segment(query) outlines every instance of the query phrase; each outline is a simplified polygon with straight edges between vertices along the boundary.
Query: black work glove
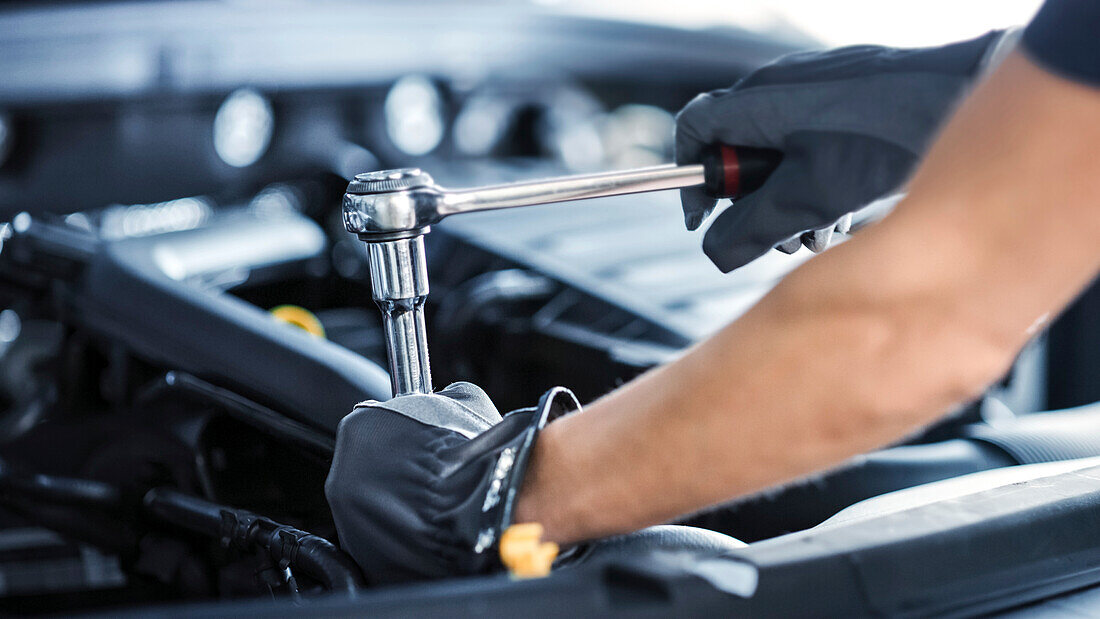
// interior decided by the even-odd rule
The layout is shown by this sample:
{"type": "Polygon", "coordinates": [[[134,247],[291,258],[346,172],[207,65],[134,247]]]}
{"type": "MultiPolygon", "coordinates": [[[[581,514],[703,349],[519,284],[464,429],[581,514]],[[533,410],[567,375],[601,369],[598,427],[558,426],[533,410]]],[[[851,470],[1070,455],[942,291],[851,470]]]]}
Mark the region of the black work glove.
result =
{"type": "MultiPolygon", "coordinates": [[[[785,153],[779,167],[759,190],[741,199],[717,216],[703,239],[703,250],[724,273],[740,267],[781,243],[787,247],[807,230],[828,230],[845,215],[899,188],[911,173],[942,121],[984,64],[983,58],[996,47],[1002,33],[994,31],[976,39],[935,48],[903,49],[863,46],[788,55],[754,72],[729,89],[699,95],[678,114],[675,143],[677,163],[698,163],[703,147],[715,143],[772,148],[785,153]]],[[[687,229],[696,230],[717,204],[697,187],[680,190],[687,229]]]]}
{"type": "Polygon", "coordinates": [[[354,557],[370,582],[381,583],[479,573],[500,569],[498,547],[501,535],[512,523],[514,505],[537,435],[547,422],[580,408],[575,396],[565,388],[555,388],[545,393],[536,407],[518,410],[501,417],[487,395],[473,384],[459,382],[433,394],[406,395],[384,402],[363,402],[340,423],[333,462],[325,488],[342,546],[354,557]]]}

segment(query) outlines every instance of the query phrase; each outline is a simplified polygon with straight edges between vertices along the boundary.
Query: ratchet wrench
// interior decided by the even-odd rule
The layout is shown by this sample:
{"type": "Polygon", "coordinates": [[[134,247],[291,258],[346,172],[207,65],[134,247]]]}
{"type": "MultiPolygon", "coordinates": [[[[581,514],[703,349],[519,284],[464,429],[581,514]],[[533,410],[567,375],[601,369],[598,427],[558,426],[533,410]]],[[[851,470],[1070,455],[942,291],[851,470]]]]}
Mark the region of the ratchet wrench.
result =
{"type": "Polygon", "coordinates": [[[357,175],[348,186],[342,202],[344,227],[367,243],[373,297],[382,312],[393,395],[432,392],[423,306],[429,290],[423,240],[431,225],[451,215],[592,198],[701,186],[713,197],[736,199],[759,188],[780,163],[783,154],[775,150],[736,146],[718,145],[708,149],[699,165],[669,165],[597,174],[579,175],[467,189],[452,190],[438,186],[428,174],[414,168],[378,171],[357,175]]]}

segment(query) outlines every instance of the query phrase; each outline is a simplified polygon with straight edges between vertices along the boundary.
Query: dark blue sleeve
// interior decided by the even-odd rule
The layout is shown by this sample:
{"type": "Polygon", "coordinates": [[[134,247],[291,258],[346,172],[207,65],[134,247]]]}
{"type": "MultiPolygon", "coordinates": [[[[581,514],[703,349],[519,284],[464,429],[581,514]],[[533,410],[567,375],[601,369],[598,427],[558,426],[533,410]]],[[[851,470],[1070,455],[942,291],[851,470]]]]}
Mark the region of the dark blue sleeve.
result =
{"type": "Polygon", "coordinates": [[[1100,0],[1047,0],[1023,33],[1023,44],[1030,56],[1039,63],[1052,71],[1075,80],[1100,85],[1100,0]]]}

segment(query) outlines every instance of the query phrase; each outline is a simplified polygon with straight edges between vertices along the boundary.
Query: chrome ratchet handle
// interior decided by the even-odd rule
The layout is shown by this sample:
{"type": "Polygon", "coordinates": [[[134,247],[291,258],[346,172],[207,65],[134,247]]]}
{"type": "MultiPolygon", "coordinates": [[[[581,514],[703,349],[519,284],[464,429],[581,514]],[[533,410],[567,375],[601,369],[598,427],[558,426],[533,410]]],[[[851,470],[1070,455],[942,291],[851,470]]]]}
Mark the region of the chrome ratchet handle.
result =
{"type": "Polygon", "coordinates": [[[759,187],[780,162],[782,154],[772,150],[718,145],[707,151],[701,164],[658,166],[631,170],[573,176],[457,190],[439,187],[428,174],[413,168],[373,172],[357,175],[347,188],[342,204],[345,228],[367,243],[373,298],[382,312],[393,395],[432,392],[424,310],[428,281],[423,239],[430,226],[446,217],[457,214],[698,186],[717,198],[736,198],[759,187]]]}
{"type": "Polygon", "coordinates": [[[677,166],[672,164],[624,171],[572,176],[483,187],[475,189],[444,191],[437,210],[440,218],[456,214],[518,207],[682,188],[705,184],[703,164],[677,166]]]}

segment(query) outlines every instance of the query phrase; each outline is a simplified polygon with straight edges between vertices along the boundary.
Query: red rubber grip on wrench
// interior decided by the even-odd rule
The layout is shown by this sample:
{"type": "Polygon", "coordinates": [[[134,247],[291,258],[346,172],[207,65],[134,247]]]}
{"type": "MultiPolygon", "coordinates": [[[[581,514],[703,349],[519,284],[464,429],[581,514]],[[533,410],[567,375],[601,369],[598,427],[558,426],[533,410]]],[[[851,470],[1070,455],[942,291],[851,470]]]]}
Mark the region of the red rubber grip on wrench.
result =
{"type": "Polygon", "coordinates": [[[706,192],[712,197],[736,199],[758,189],[778,166],[783,156],[780,151],[772,149],[716,144],[706,149],[703,159],[706,192]]]}

